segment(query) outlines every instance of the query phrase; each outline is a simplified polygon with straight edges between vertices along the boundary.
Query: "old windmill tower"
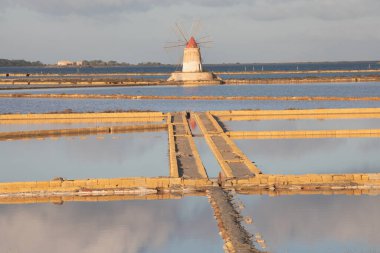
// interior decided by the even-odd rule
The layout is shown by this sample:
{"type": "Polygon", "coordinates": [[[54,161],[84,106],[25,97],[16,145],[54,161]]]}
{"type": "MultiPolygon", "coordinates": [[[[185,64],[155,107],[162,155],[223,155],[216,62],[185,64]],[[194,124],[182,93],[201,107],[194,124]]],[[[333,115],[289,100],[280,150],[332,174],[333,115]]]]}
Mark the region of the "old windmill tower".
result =
{"type": "Polygon", "coordinates": [[[169,81],[177,81],[186,83],[213,84],[222,82],[223,81],[211,72],[205,71],[204,70],[202,65],[202,61],[200,45],[209,43],[212,41],[207,41],[201,40],[206,37],[201,38],[198,43],[195,38],[196,35],[186,36],[185,33],[178,23],[176,24],[177,31],[181,35],[181,39],[174,44],[166,47],[166,48],[177,47],[184,47],[182,65],[182,71],[177,71],[172,73],[168,80],[169,81]]]}

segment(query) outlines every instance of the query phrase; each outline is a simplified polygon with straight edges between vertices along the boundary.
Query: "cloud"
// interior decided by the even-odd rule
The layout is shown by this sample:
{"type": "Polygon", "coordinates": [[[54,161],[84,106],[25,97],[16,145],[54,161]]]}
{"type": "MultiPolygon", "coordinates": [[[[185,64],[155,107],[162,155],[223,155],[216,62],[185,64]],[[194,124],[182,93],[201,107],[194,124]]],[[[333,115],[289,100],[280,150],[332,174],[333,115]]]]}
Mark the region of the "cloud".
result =
{"type": "MultiPolygon", "coordinates": [[[[32,1],[26,0],[17,0],[13,1],[5,0],[0,0],[0,4],[4,7],[16,6],[28,9],[37,12],[50,15],[76,15],[93,16],[127,12],[140,12],[149,10],[158,7],[166,7],[184,4],[189,1],[181,0],[162,0],[158,1],[154,0],[51,0],[47,1],[43,0],[36,0],[32,1]]],[[[221,1],[217,0],[196,0],[191,2],[192,5],[211,7],[229,6],[241,3],[249,3],[249,0],[242,0],[238,1],[228,0],[221,1]]]]}
{"type": "Polygon", "coordinates": [[[362,18],[372,16],[376,17],[380,10],[380,2],[375,0],[256,0],[252,8],[246,12],[249,14],[252,19],[261,20],[274,20],[292,18],[300,18],[307,17],[319,19],[336,20],[362,18]]]}
{"type": "Polygon", "coordinates": [[[258,20],[272,20],[303,17],[311,17],[321,19],[351,19],[372,16],[376,16],[380,9],[380,2],[375,0],[196,0],[192,1],[180,0],[79,0],[36,0],[32,1],[28,0],[0,0],[2,9],[12,6],[17,6],[41,13],[51,15],[56,15],[63,16],[68,15],[93,16],[106,15],[118,13],[125,13],[142,12],[159,7],[167,7],[186,4],[193,6],[204,7],[208,8],[212,11],[217,8],[228,7],[227,10],[232,10],[234,6],[244,6],[237,11],[245,12],[252,18],[258,20]]]}

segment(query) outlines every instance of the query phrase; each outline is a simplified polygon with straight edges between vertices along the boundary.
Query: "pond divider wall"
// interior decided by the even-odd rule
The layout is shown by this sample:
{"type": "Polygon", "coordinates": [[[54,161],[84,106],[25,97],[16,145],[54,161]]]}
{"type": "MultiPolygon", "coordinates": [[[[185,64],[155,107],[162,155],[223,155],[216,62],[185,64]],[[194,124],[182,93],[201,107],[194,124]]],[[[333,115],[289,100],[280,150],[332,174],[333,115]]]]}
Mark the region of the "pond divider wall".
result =
{"type": "Polygon", "coordinates": [[[49,181],[18,182],[0,183],[0,197],[42,197],[68,194],[77,196],[90,195],[148,194],[152,193],[173,192],[182,194],[188,192],[203,192],[211,187],[220,187],[245,191],[259,191],[274,195],[278,192],[314,192],[327,191],[340,192],[351,191],[358,194],[368,190],[380,189],[380,173],[281,175],[263,174],[237,147],[229,136],[234,137],[245,136],[249,137],[261,132],[261,135],[278,138],[288,135],[292,138],[297,137],[305,138],[319,136],[343,136],[347,137],[356,136],[376,136],[380,135],[380,129],[293,131],[225,132],[215,118],[225,116],[230,117],[250,116],[254,115],[279,117],[290,115],[305,117],[327,115],[347,115],[351,117],[380,113],[380,108],[356,108],[349,109],[284,110],[234,111],[190,113],[190,117],[194,117],[204,136],[222,168],[223,173],[216,179],[208,179],[207,174],[192,138],[192,134],[188,124],[185,112],[170,113],[152,112],[102,113],[14,114],[0,115],[1,123],[10,120],[32,121],[45,119],[50,120],[99,118],[101,120],[109,118],[139,118],[140,120],[156,118],[167,123],[95,128],[44,130],[3,133],[3,138],[17,137],[46,137],[52,135],[56,136],[68,134],[105,133],[146,130],[152,131],[157,129],[168,130],[170,169],[170,177],[147,178],[141,177],[134,178],[90,179],[66,180],[62,178],[49,181]]]}
{"type": "Polygon", "coordinates": [[[317,138],[359,138],[380,137],[380,129],[350,129],[346,130],[311,130],[277,131],[231,131],[226,133],[230,138],[237,139],[293,139],[298,138],[302,139],[317,138]]]}
{"type": "Polygon", "coordinates": [[[27,131],[5,132],[0,132],[0,141],[9,140],[23,139],[32,138],[44,138],[49,137],[70,136],[92,135],[99,134],[114,134],[121,133],[134,132],[141,131],[166,130],[167,126],[166,124],[147,124],[143,125],[121,126],[102,127],[82,128],[55,129],[53,130],[41,130],[27,131]]]}

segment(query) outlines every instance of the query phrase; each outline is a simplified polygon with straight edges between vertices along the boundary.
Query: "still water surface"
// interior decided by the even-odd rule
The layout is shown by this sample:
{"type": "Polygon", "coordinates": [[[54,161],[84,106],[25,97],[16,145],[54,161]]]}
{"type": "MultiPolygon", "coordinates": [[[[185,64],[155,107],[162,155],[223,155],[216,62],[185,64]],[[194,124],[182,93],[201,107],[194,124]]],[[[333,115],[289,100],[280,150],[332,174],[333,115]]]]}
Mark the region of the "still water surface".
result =
{"type": "Polygon", "coordinates": [[[359,101],[355,102],[345,101],[212,101],[202,100],[198,101],[176,100],[109,100],[105,99],[93,100],[89,99],[80,100],[58,99],[0,99],[0,113],[40,113],[62,111],[67,109],[71,109],[76,112],[95,112],[113,110],[131,110],[171,112],[176,111],[197,111],[218,110],[269,109],[289,109],[340,108],[373,108],[380,107],[380,101],[375,102],[359,101]]]}
{"type": "Polygon", "coordinates": [[[235,140],[235,142],[242,151],[261,169],[263,173],[278,174],[297,174],[320,173],[359,173],[363,172],[372,173],[380,173],[380,158],[379,154],[380,146],[380,138],[330,138],[328,139],[280,139],[258,140],[235,140]]]}
{"type": "Polygon", "coordinates": [[[204,166],[205,167],[209,178],[214,178],[218,177],[219,173],[221,172],[221,168],[216,158],[213,154],[206,141],[204,138],[197,138],[197,137],[193,139],[195,143],[201,158],[201,160],[204,166]]]}
{"type": "Polygon", "coordinates": [[[269,131],[292,130],[326,130],[349,129],[376,129],[380,128],[380,119],[299,119],[295,120],[263,120],[241,121],[224,121],[223,124],[225,128],[229,131],[269,131]]]}
{"type": "Polygon", "coordinates": [[[349,97],[353,96],[358,97],[373,97],[380,96],[380,82],[368,82],[364,83],[327,83],[305,84],[274,84],[270,85],[266,84],[260,85],[221,85],[199,86],[157,86],[135,87],[112,87],[90,88],[63,88],[51,89],[11,90],[13,91],[6,90],[0,91],[2,93],[23,93],[44,94],[48,93],[53,94],[59,94],[63,93],[70,94],[117,94],[167,96],[326,96],[349,97]]]}
{"type": "MultiPolygon", "coordinates": [[[[124,126],[137,125],[148,124],[145,122],[106,122],[106,120],[102,119],[102,122],[97,122],[93,123],[89,122],[85,123],[36,123],[18,124],[14,123],[10,124],[6,122],[0,122],[0,132],[22,131],[43,130],[61,129],[80,128],[86,128],[103,127],[120,126],[124,126]]],[[[161,124],[165,122],[149,122],[149,124],[161,124]]]]}
{"type": "MultiPolygon", "coordinates": [[[[376,61],[353,61],[351,62],[330,62],[284,63],[255,63],[243,64],[239,63],[233,64],[204,64],[203,66],[205,70],[212,71],[226,72],[231,71],[249,71],[256,70],[259,74],[261,70],[271,71],[320,70],[365,70],[369,69],[380,70],[380,63],[376,61]]],[[[0,67],[0,73],[56,73],[60,74],[91,73],[134,73],[139,72],[143,73],[162,72],[172,72],[180,69],[180,66],[176,65],[160,65],[156,66],[132,65],[131,66],[97,67],[82,67],[78,68],[72,67],[65,68],[59,67],[0,67]]]]}
{"type": "MultiPolygon", "coordinates": [[[[0,100],[0,113],[10,113],[51,112],[69,109],[80,112],[114,110],[149,110],[166,112],[171,111],[195,111],[218,110],[261,109],[318,108],[325,108],[380,107],[380,101],[256,101],[246,100],[228,101],[198,100],[194,101],[182,100],[123,100],[91,99],[72,100],[70,99],[38,99],[16,98],[4,98],[0,100]]],[[[380,83],[343,83],[341,84],[302,84],[280,85],[239,85],[199,86],[194,87],[172,86],[146,87],[115,87],[97,88],[53,89],[8,91],[0,91],[3,93],[65,93],[70,94],[74,93],[89,94],[117,94],[146,95],[195,96],[279,96],[315,96],[362,97],[380,97],[380,83]]]]}
{"type": "Polygon", "coordinates": [[[106,135],[102,136],[70,137],[63,137],[55,140],[51,139],[38,140],[34,139],[28,140],[0,141],[0,171],[1,173],[0,182],[17,181],[49,180],[56,177],[61,177],[69,179],[102,178],[131,177],[143,176],[147,177],[162,176],[169,176],[168,153],[167,134],[164,130],[163,132],[149,132],[106,135]]]}
{"type": "Polygon", "coordinates": [[[289,252],[298,253],[318,253],[322,252],[327,253],[349,253],[353,252],[364,253],[376,253],[380,252],[380,242],[377,237],[380,233],[380,221],[377,216],[380,212],[380,196],[346,196],[342,195],[326,196],[321,195],[307,196],[285,196],[277,197],[246,195],[239,195],[239,199],[243,201],[246,207],[243,211],[243,215],[250,215],[253,219],[253,225],[245,225],[251,233],[260,233],[266,244],[266,251],[274,253],[285,253],[289,252]]]}
{"type": "Polygon", "coordinates": [[[223,252],[223,242],[218,234],[217,225],[210,207],[205,197],[188,197],[178,200],[142,201],[137,200],[120,202],[68,203],[61,205],[48,204],[24,205],[0,205],[0,252],[7,252],[28,253],[32,252],[49,253],[53,252],[60,253],[72,252],[81,253],[121,253],[125,252],[132,253],[173,253],[182,252],[186,253],[201,252],[219,253],[223,252]]]}

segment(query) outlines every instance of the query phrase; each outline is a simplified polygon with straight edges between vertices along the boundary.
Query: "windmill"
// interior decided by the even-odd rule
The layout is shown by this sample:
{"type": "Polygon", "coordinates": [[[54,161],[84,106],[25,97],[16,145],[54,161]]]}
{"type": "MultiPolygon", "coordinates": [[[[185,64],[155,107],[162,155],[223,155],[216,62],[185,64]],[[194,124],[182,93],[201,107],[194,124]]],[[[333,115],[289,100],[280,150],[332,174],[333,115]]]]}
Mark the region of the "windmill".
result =
{"type": "Polygon", "coordinates": [[[167,81],[206,81],[219,80],[213,73],[204,71],[202,64],[201,50],[201,46],[208,47],[206,46],[214,41],[209,40],[209,36],[203,36],[196,40],[197,35],[200,29],[200,21],[193,23],[191,31],[189,36],[179,23],[176,23],[174,31],[176,32],[179,38],[176,42],[168,42],[165,47],[166,49],[173,48],[177,48],[182,47],[184,51],[183,50],[182,71],[180,72],[174,72],[167,81]]]}

